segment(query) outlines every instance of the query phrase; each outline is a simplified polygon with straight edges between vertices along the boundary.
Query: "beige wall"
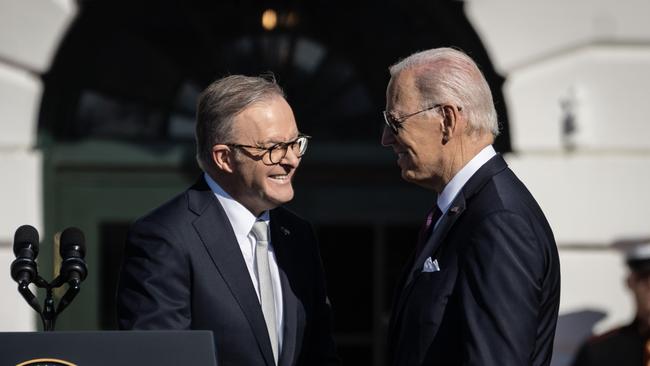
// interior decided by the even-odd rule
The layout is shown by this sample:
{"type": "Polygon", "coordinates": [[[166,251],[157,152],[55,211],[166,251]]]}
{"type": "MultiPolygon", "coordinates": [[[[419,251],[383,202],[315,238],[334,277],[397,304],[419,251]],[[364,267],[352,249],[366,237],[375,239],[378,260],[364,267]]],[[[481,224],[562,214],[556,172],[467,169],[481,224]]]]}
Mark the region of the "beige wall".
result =
{"type": "Polygon", "coordinates": [[[36,314],[17,293],[16,286],[9,274],[9,267],[14,258],[12,248],[14,231],[22,224],[31,224],[42,233],[43,207],[42,199],[41,154],[35,149],[37,126],[37,116],[42,89],[40,74],[47,70],[65,29],[74,15],[74,2],[61,0],[0,0],[0,174],[0,201],[2,205],[0,212],[0,274],[0,292],[4,295],[0,299],[0,331],[33,330],[36,326],[36,314]]]}

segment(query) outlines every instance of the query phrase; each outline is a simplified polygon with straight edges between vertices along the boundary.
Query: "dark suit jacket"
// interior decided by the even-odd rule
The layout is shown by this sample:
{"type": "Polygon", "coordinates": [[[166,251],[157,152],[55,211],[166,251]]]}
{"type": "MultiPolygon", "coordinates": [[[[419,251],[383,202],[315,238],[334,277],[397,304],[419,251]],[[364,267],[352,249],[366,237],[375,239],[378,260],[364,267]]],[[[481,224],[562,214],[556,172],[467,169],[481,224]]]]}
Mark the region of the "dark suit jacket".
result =
{"type": "MultiPolygon", "coordinates": [[[[118,290],[118,321],[121,329],[200,329],[213,331],[215,341],[218,365],[257,366],[274,364],[272,351],[261,307],[232,228],[224,210],[202,177],[193,187],[134,223],[128,236],[118,290]]],[[[282,207],[270,211],[270,231],[280,273],[283,294],[284,318],[283,345],[278,364],[284,366],[337,364],[337,359],[330,328],[330,310],[326,298],[324,275],[314,233],[309,224],[282,207]]]]}
{"type": "Polygon", "coordinates": [[[559,303],[560,280],[558,255],[552,232],[539,206],[525,187],[511,171],[501,156],[497,154],[473,175],[460,192],[418,256],[411,261],[395,297],[389,330],[390,365],[458,365],[507,366],[546,365],[550,363],[559,303]],[[427,257],[437,260],[441,270],[434,272],[421,272],[427,257]]]}
{"type": "Polygon", "coordinates": [[[646,334],[641,334],[638,321],[637,320],[625,326],[611,330],[602,335],[596,336],[591,338],[581,346],[571,366],[639,366],[644,365],[646,352],[645,351],[646,344],[650,339],[650,335],[646,334]]]}

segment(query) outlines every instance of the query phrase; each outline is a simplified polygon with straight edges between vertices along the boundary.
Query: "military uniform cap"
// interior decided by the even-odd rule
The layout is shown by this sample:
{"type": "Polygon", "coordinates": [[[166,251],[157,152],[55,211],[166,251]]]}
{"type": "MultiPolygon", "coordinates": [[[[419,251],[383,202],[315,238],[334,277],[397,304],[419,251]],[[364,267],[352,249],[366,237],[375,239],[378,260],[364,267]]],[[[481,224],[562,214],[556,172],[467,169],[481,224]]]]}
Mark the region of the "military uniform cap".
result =
{"type": "Polygon", "coordinates": [[[645,238],[631,239],[617,241],[614,245],[615,248],[620,250],[624,253],[625,261],[632,272],[650,272],[650,237],[645,238]]]}

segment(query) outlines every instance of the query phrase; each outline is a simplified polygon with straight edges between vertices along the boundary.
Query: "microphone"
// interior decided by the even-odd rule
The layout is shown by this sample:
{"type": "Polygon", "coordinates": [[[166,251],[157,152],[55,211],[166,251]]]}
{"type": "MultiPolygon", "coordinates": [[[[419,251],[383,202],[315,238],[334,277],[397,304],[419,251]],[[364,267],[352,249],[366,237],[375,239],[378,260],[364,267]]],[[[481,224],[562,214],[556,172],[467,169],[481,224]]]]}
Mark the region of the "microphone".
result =
{"type": "Polygon", "coordinates": [[[23,225],[18,228],[15,233],[13,250],[16,258],[11,265],[11,273],[12,277],[19,285],[19,287],[26,287],[37,278],[38,274],[37,267],[35,260],[38,254],[39,248],[39,235],[37,230],[33,227],[29,225],[23,225]]]}
{"type": "Polygon", "coordinates": [[[62,260],[60,271],[61,278],[64,282],[68,282],[71,286],[77,286],[87,277],[87,267],[84,259],[85,255],[85,238],[83,232],[79,229],[75,227],[68,227],[62,233],[60,239],[60,253],[62,260]]]}

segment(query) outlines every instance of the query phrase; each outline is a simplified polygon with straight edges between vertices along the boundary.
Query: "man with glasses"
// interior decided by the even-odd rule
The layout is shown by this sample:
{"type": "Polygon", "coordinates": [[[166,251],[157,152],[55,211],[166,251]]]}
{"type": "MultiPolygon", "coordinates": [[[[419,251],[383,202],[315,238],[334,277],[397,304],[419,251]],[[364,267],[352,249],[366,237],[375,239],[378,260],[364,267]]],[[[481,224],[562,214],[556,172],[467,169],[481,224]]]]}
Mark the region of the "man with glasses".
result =
{"type": "Polygon", "coordinates": [[[330,326],[330,311],[326,295],[324,275],[314,233],[309,223],[280,206],[293,198],[292,179],[306,151],[309,137],[299,133],[292,111],[276,81],[258,77],[233,75],[212,83],[199,97],[196,128],[197,160],[204,173],[194,186],[134,223],[128,236],[118,292],[118,318],[121,329],[205,329],[213,331],[218,365],[256,366],[261,365],[329,365],[338,363],[330,326]]]}
{"type": "Polygon", "coordinates": [[[465,54],[454,49],[440,48],[414,54],[390,68],[391,79],[387,88],[382,145],[391,147],[397,156],[397,163],[405,180],[433,191],[432,208],[424,223],[417,243],[397,288],[389,326],[389,365],[451,365],[514,366],[550,364],[559,304],[560,279],[558,254],[552,231],[536,201],[491,146],[498,133],[498,123],[489,86],[475,63],[465,54]]]}

